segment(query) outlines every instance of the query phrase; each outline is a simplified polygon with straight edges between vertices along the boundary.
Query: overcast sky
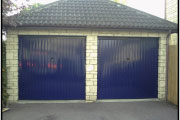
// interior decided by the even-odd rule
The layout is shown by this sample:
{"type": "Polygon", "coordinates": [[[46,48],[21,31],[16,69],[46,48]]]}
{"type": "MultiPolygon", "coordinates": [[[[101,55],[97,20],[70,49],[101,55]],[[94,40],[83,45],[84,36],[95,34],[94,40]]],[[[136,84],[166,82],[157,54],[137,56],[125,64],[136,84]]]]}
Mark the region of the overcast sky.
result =
{"type": "MultiPolygon", "coordinates": [[[[159,17],[164,18],[165,10],[165,0],[127,0],[127,5],[129,6],[140,10],[154,15],[159,17]]],[[[30,3],[31,4],[38,3],[36,2],[43,4],[47,4],[58,0],[30,0],[29,4],[30,3]]],[[[19,4],[21,4],[23,0],[17,0],[19,4]]]]}
{"type": "Polygon", "coordinates": [[[164,18],[165,14],[165,0],[127,0],[127,5],[140,10],[154,15],[159,17],[164,18]]]}

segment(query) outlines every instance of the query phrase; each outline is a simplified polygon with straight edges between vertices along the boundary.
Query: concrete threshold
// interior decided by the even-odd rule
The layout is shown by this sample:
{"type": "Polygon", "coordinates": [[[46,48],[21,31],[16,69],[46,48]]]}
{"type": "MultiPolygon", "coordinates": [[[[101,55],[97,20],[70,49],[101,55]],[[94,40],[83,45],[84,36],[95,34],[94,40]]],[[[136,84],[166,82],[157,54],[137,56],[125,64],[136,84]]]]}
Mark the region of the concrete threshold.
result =
{"type": "Polygon", "coordinates": [[[84,100],[18,100],[18,102],[17,103],[21,104],[34,103],[86,103],[86,101],[84,100]]]}
{"type": "Polygon", "coordinates": [[[161,101],[157,98],[152,98],[148,99],[107,99],[97,100],[97,102],[137,102],[150,101],[161,101]]]}
{"type": "Polygon", "coordinates": [[[17,104],[18,103],[20,104],[35,103],[91,103],[106,102],[135,102],[150,101],[160,101],[159,99],[155,98],[155,99],[153,98],[151,99],[106,99],[94,101],[79,100],[18,100],[17,104]]]}

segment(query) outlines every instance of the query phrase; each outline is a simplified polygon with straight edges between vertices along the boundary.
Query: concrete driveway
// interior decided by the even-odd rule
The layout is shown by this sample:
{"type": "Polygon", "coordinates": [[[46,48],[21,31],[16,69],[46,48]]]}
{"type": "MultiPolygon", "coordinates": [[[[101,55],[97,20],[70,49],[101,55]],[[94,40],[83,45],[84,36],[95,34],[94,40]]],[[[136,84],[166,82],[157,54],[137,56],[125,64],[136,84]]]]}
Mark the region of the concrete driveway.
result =
{"type": "Polygon", "coordinates": [[[3,120],[177,120],[178,112],[177,106],[172,105],[164,102],[154,101],[156,102],[120,102],[110,103],[106,102],[102,103],[39,103],[33,104],[14,104],[10,105],[11,110],[4,113],[3,114],[3,120]]]}

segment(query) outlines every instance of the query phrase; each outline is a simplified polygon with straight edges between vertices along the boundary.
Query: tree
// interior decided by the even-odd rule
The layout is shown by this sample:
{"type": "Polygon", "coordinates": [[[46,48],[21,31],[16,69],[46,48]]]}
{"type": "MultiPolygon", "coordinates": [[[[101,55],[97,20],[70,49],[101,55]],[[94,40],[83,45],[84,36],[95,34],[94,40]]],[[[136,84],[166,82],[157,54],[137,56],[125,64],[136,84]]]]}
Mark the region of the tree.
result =
{"type": "Polygon", "coordinates": [[[42,6],[42,4],[38,3],[34,3],[36,4],[30,5],[23,10],[24,11],[28,11],[36,8],[42,6]]]}
{"type": "MultiPolygon", "coordinates": [[[[15,18],[23,11],[27,12],[32,9],[36,8],[42,5],[43,4],[38,3],[31,5],[27,5],[23,4],[19,6],[17,5],[13,2],[11,1],[13,0],[2,0],[2,17],[3,27],[2,25],[3,29],[5,26],[14,26],[18,25],[15,23],[17,23],[15,18]]],[[[23,1],[27,2],[30,0],[25,0],[23,1]]]]}
{"type": "Polygon", "coordinates": [[[24,9],[25,5],[24,7],[23,5],[19,7],[14,3],[10,0],[2,0],[2,17],[3,27],[2,25],[3,29],[5,25],[9,25],[16,26],[16,22],[14,18],[13,20],[14,17],[11,16],[11,13],[15,12],[13,11],[17,11],[23,9],[24,9]]]}

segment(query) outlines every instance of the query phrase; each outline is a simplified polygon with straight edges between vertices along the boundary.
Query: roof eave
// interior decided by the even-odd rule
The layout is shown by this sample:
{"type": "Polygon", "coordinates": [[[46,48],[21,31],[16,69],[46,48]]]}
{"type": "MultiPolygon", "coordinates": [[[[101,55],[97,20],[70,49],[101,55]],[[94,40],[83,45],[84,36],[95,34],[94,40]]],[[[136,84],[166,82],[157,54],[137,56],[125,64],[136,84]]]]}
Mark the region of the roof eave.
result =
{"type": "Polygon", "coordinates": [[[148,30],[163,31],[171,31],[171,33],[177,33],[178,31],[178,29],[169,29],[157,28],[159,29],[155,28],[140,28],[136,27],[138,28],[134,27],[114,27],[98,26],[53,26],[51,25],[47,26],[46,24],[46,26],[30,25],[20,25],[16,26],[6,26],[7,30],[8,29],[18,28],[16,29],[21,28],[54,28],[69,29],[107,29],[112,30],[110,29],[115,30],[120,29],[135,30],[148,30]]]}

